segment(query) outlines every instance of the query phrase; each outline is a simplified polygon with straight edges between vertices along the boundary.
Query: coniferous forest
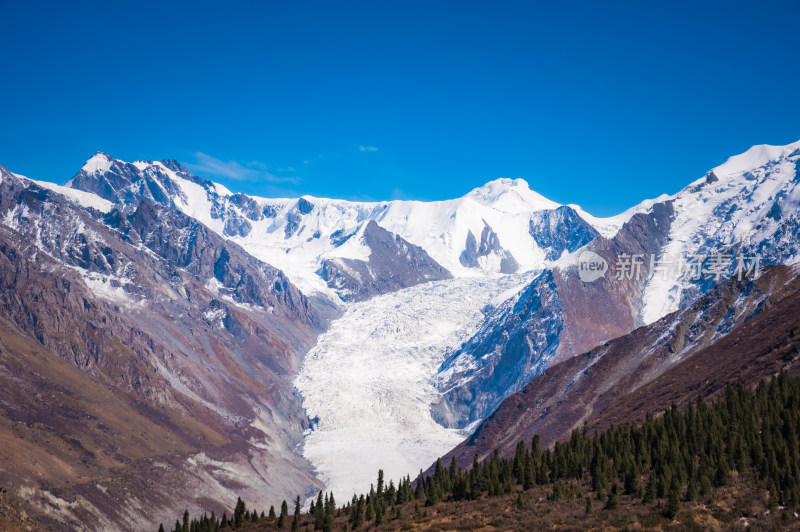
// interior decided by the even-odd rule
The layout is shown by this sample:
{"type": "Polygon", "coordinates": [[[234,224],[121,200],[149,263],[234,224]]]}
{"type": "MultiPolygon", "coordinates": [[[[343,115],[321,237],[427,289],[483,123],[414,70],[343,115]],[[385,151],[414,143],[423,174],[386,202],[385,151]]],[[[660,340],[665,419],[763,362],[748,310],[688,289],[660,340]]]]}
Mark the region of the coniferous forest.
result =
{"type": "Polygon", "coordinates": [[[513,457],[494,455],[480,462],[477,457],[467,469],[437,461],[432,474],[386,483],[382,471],[369,491],[338,504],[332,493],[321,493],[303,513],[299,496],[295,501],[292,516],[283,500],[279,512],[251,509],[239,498],[231,514],[190,517],[187,512],[169,529],[178,532],[210,532],[227,528],[305,530],[409,529],[422,525],[432,530],[484,528],[523,529],[543,523],[574,525],[604,524],[615,526],[639,525],[704,529],[741,524],[768,529],[797,522],[796,511],[800,505],[800,379],[791,379],[783,372],[768,383],[762,382],[754,389],[729,387],[713,404],[699,399],[682,412],[675,407],[649,417],[640,425],[624,425],[591,435],[575,429],[568,441],[556,443],[551,449],[541,449],[537,436],[530,442],[520,442],[513,457]]]}

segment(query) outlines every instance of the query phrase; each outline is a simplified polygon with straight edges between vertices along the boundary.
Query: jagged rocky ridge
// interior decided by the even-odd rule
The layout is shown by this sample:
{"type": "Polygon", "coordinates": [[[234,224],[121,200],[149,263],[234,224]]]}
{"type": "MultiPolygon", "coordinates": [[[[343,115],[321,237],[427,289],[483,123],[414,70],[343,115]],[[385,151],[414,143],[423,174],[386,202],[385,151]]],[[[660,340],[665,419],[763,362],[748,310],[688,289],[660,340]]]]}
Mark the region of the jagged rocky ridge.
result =
{"type": "Polygon", "coordinates": [[[449,279],[453,276],[420,248],[380,227],[374,220],[370,220],[365,227],[360,241],[371,250],[369,260],[342,258],[324,259],[320,274],[330,287],[336,289],[341,298],[346,301],[360,301],[378,294],[382,294],[430,281],[449,279]]]}
{"type": "MultiPolygon", "coordinates": [[[[414,285],[418,282],[489,273],[511,273],[540,268],[591,239],[599,232],[586,220],[597,221],[576,208],[563,207],[534,193],[524,181],[503,179],[491,182],[459,199],[430,203],[407,201],[375,202],[350,202],[305,196],[297,199],[265,199],[230,192],[222,186],[194,176],[174,161],[124,163],[98,152],[66,186],[76,190],[93,193],[114,204],[134,206],[143,201],[179,209],[221,235],[242,245],[248,252],[287,273],[309,297],[319,294],[332,300],[356,300],[414,285]]],[[[598,224],[605,233],[612,232],[630,213],[617,220],[605,220],[598,224]]]]}

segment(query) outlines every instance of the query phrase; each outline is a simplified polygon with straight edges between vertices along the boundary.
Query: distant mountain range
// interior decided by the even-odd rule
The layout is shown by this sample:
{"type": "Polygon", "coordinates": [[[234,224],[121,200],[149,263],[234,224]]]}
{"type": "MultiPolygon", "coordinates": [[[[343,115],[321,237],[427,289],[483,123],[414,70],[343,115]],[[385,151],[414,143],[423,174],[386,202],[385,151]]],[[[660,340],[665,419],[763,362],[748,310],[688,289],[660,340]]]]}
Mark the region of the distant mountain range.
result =
{"type": "MultiPolygon", "coordinates": [[[[120,161],[98,151],[66,185],[34,181],[0,168],[0,427],[2,484],[25,505],[27,517],[48,528],[135,528],[170,521],[187,506],[193,513],[230,503],[239,495],[260,507],[314,494],[325,482],[303,451],[303,440],[315,426],[293,384],[307,354],[333,322],[360,303],[431,282],[453,283],[474,278],[500,288],[510,276],[523,281],[509,294],[487,289],[462,297],[486,297],[481,315],[465,320],[466,340],[423,339],[437,346],[412,363],[433,368],[428,380],[438,392],[429,413],[442,427],[476,432],[452,452],[463,464],[498,447],[505,452],[536,431],[550,444],[585,422],[594,427],[642,417],[636,397],[685,398],[695,392],[713,393],[721,382],[750,382],[793,361],[797,351],[784,352],[796,334],[797,267],[800,251],[800,142],[781,147],[757,146],[715,168],[673,196],[660,196],[610,218],[595,218],[575,205],[559,205],[532,191],[523,180],[498,179],[451,201],[352,202],[318,198],[270,199],[247,196],[191,174],[178,161],[120,161]],[[720,368],[716,373],[688,371],[691,364],[720,368]]],[[[436,297],[453,297],[453,291],[439,290],[436,297]]],[[[392,313],[390,304],[370,306],[392,313]]],[[[374,318],[390,324],[393,314],[374,318]]],[[[412,311],[396,318],[414,320],[412,311]]]]}

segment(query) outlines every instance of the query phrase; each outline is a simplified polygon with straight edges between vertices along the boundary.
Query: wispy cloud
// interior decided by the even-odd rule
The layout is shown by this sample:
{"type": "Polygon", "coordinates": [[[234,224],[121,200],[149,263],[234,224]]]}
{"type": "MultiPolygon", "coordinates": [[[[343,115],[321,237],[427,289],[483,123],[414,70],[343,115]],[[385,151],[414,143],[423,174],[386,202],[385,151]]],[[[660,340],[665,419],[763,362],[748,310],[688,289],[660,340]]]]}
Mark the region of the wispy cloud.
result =
{"type": "Polygon", "coordinates": [[[394,188],[391,193],[390,200],[411,200],[415,199],[405,193],[402,189],[398,188],[394,188]]]}
{"type": "Polygon", "coordinates": [[[378,148],[374,146],[368,146],[360,145],[359,147],[359,151],[362,152],[377,152],[378,148]]]}
{"type": "MultiPolygon", "coordinates": [[[[195,162],[184,164],[190,171],[204,177],[221,177],[234,180],[255,182],[256,181],[265,181],[271,183],[289,183],[296,184],[300,182],[300,177],[295,175],[287,176],[279,176],[269,171],[265,163],[258,161],[245,162],[233,161],[225,161],[201,152],[194,153],[195,162]]],[[[295,171],[290,166],[290,171],[295,171]]]]}

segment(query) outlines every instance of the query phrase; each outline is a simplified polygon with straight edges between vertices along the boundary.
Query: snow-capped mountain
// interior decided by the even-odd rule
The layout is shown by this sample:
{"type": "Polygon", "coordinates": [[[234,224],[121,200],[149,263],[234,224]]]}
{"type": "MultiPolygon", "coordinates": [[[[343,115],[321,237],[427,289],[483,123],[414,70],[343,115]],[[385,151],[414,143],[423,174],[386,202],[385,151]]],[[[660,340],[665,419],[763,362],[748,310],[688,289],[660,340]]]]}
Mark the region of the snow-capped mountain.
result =
{"type": "Polygon", "coordinates": [[[256,257],[283,270],[308,295],[317,292],[344,299],[358,299],[430,280],[541,269],[566,252],[576,249],[598,234],[613,234],[635,210],[611,219],[594,219],[576,206],[561,206],[532,191],[524,180],[497,179],[455,200],[429,202],[411,201],[355,202],[309,197],[290,199],[268,199],[235,194],[220,185],[193,176],[176,161],[138,161],[130,164],[97,152],[66,186],[91,193],[113,203],[134,204],[145,201],[179,209],[218,233],[238,243],[256,257]],[[398,244],[377,249],[391,237],[398,244]],[[384,238],[375,238],[377,228],[387,232],[384,238]]]}
{"type": "Polygon", "coordinates": [[[800,260],[800,142],[781,147],[757,146],[714,169],[676,194],[643,204],[611,239],[600,235],[581,248],[560,257],[528,287],[490,314],[477,334],[446,359],[437,378],[444,398],[434,409],[437,420],[448,426],[464,427],[490,414],[503,398],[515,392],[550,365],[567,359],[684,307],[721,280],[736,276],[758,275],[760,266],[771,264],[792,264],[800,260]],[[581,278],[582,256],[589,251],[609,268],[599,279],[586,281],[581,278]]]}
{"type": "MultiPolygon", "coordinates": [[[[196,176],[174,161],[121,161],[97,152],[65,186],[30,180],[0,169],[0,328],[10,324],[28,350],[17,353],[22,365],[35,366],[31,353],[40,348],[81,371],[70,386],[102,387],[148,413],[162,429],[179,432],[181,453],[147,447],[153,461],[126,471],[138,480],[166,463],[184,477],[169,477],[173,490],[148,491],[147,501],[164,499],[161,510],[200,497],[228,497],[239,474],[264,494],[309,495],[325,481],[349,488],[348,474],[367,479],[382,462],[392,474],[414,473],[493,412],[500,402],[547,369],[690,306],[742,266],[746,276],[758,276],[760,265],[796,262],[800,257],[800,142],[783,147],[759,146],[729,160],[677,194],[648,200],[612,218],[595,218],[575,205],[560,205],[537,194],[522,180],[498,179],[450,201],[355,202],[311,197],[272,199],[247,196],[196,176]],[[390,445],[386,442],[405,429],[410,435],[390,445]]],[[[116,511],[112,499],[93,479],[75,490],[92,501],[74,514],[126,524],[129,514],[152,520],[130,504],[116,511]]],[[[81,427],[93,437],[102,438],[96,426],[81,427]]],[[[678,334],[687,342],[697,341],[693,334],[678,334]]]]}

